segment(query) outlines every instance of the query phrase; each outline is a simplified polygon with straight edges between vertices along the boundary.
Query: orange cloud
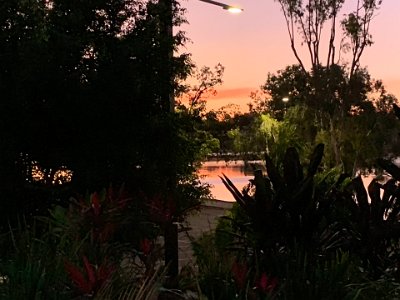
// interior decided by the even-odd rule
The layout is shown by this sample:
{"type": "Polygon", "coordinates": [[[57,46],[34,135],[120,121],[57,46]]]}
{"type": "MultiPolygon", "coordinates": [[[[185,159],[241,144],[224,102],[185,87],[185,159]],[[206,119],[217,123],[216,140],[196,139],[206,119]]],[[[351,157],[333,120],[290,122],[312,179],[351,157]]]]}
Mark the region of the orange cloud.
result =
{"type": "Polygon", "coordinates": [[[233,98],[249,98],[251,92],[254,91],[254,88],[244,87],[240,88],[224,89],[220,89],[215,97],[213,97],[214,99],[233,98]]]}
{"type": "MultiPolygon", "coordinates": [[[[218,109],[229,104],[235,104],[239,106],[242,111],[248,111],[248,107],[247,105],[250,101],[250,93],[256,91],[258,88],[246,87],[239,88],[221,88],[217,90],[217,94],[207,99],[207,110],[218,109]]],[[[385,85],[387,92],[396,96],[400,101],[400,79],[391,78],[383,80],[383,84],[385,85]]]]}
{"type": "Polygon", "coordinates": [[[250,101],[250,93],[256,90],[255,88],[245,87],[240,88],[231,88],[226,89],[222,88],[218,90],[216,95],[207,99],[207,109],[211,110],[212,109],[217,109],[228,104],[235,104],[239,105],[242,110],[247,110],[247,105],[250,101]]]}

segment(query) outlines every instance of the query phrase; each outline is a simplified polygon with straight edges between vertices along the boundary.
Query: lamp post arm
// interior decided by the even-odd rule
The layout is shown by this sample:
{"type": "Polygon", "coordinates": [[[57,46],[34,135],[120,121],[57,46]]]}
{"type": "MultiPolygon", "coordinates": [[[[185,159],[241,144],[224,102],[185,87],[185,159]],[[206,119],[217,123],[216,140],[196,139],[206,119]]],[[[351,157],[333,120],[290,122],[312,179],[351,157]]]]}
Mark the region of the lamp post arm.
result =
{"type": "Polygon", "coordinates": [[[228,10],[229,10],[233,9],[242,11],[244,10],[230,5],[229,5],[219,2],[211,0],[198,0],[200,1],[211,4],[222,7],[223,9],[228,10]]]}

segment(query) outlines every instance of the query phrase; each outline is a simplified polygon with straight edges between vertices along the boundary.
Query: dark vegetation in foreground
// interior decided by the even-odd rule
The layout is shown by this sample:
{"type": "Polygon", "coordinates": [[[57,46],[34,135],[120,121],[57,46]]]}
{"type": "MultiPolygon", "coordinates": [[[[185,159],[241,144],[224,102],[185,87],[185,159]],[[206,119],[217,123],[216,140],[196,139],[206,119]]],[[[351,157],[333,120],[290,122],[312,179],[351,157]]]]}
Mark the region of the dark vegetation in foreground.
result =
{"type": "Polygon", "coordinates": [[[2,247],[0,296],[4,299],[158,299],[396,299],[400,293],[398,264],[400,252],[399,192],[400,169],[389,160],[380,159],[377,163],[391,175],[385,182],[374,179],[366,190],[360,176],[353,179],[334,170],[326,172],[320,168],[325,145],[320,144],[314,150],[307,165],[302,165],[295,148],[288,148],[284,156],[282,169],[278,168],[269,156],[264,157],[268,176],[256,169],[254,179],[240,192],[225,175],[221,179],[235,198],[237,204],[220,222],[215,232],[206,234],[192,243],[196,260],[196,270],[190,266],[184,267],[174,282],[174,289],[167,288],[171,284],[162,266],[163,254],[159,238],[175,213],[174,202],[164,202],[161,196],[143,199],[144,195],[130,196],[122,190],[113,188],[72,200],[67,208],[58,205],[51,208],[49,217],[37,217],[33,223],[25,224],[21,218],[18,228],[1,236],[2,247]]]}

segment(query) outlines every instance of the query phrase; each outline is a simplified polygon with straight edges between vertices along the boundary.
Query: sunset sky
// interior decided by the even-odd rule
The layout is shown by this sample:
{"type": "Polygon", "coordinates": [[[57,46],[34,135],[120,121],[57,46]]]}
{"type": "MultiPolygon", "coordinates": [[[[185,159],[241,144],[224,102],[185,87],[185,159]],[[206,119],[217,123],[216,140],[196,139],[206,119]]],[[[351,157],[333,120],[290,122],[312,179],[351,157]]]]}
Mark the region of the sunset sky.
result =
{"type": "MultiPolygon", "coordinates": [[[[218,108],[229,103],[240,104],[244,109],[250,100],[249,96],[250,92],[257,90],[266,80],[268,72],[274,72],[296,62],[294,56],[291,51],[285,22],[278,3],[273,0],[233,0],[219,1],[232,5],[238,5],[244,9],[243,13],[236,15],[231,14],[219,7],[195,0],[182,0],[181,5],[187,9],[186,17],[190,25],[181,26],[191,40],[184,51],[192,53],[192,57],[198,66],[206,65],[211,67],[219,63],[225,66],[224,83],[219,87],[217,96],[208,100],[208,108],[218,108]]],[[[381,8],[378,12],[371,26],[371,32],[373,36],[374,45],[366,50],[361,60],[362,66],[366,66],[373,78],[382,79],[388,91],[400,98],[400,0],[384,0],[381,8]]],[[[356,0],[347,0],[348,4],[341,10],[341,16],[355,8],[356,0]]],[[[306,60],[305,51],[302,56],[306,60]]]]}

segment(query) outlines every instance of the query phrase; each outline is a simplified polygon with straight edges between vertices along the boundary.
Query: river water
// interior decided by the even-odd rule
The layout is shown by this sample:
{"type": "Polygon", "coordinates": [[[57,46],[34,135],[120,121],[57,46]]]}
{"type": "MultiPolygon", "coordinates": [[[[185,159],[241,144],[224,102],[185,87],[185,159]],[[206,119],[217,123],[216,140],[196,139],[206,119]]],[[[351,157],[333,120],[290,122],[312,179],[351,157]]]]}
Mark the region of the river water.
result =
{"type": "MultiPolygon", "coordinates": [[[[202,177],[201,181],[211,185],[211,191],[212,195],[215,199],[227,201],[234,201],[233,197],[223,184],[219,176],[223,176],[221,175],[224,174],[234,183],[236,187],[240,190],[249,183],[249,180],[253,178],[253,172],[251,166],[247,165],[242,161],[231,161],[227,162],[223,161],[208,161],[203,163],[199,171],[200,176],[202,177]]],[[[262,167],[262,162],[249,162],[254,164],[258,167],[262,167]]]]}
{"type": "MultiPolygon", "coordinates": [[[[201,168],[199,170],[202,182],[207,183],[211,185],[211,193],[214,198],[218,200],[229,201],[235,201],[233,197],[223,184],[219,176],[226,175],[234,184],[240,190],[249,183],[249,180],[253,178],[253,169],[242,161],[231,161],[227,162],[223,161],[208,161],[203,163],[201,168]]],[[[365,188],[375,176],[372,175],[362,177],[365,188]]],[[[260,160],[252,163],[258,168],[265,170],[265,168],[260,160]]]]}

